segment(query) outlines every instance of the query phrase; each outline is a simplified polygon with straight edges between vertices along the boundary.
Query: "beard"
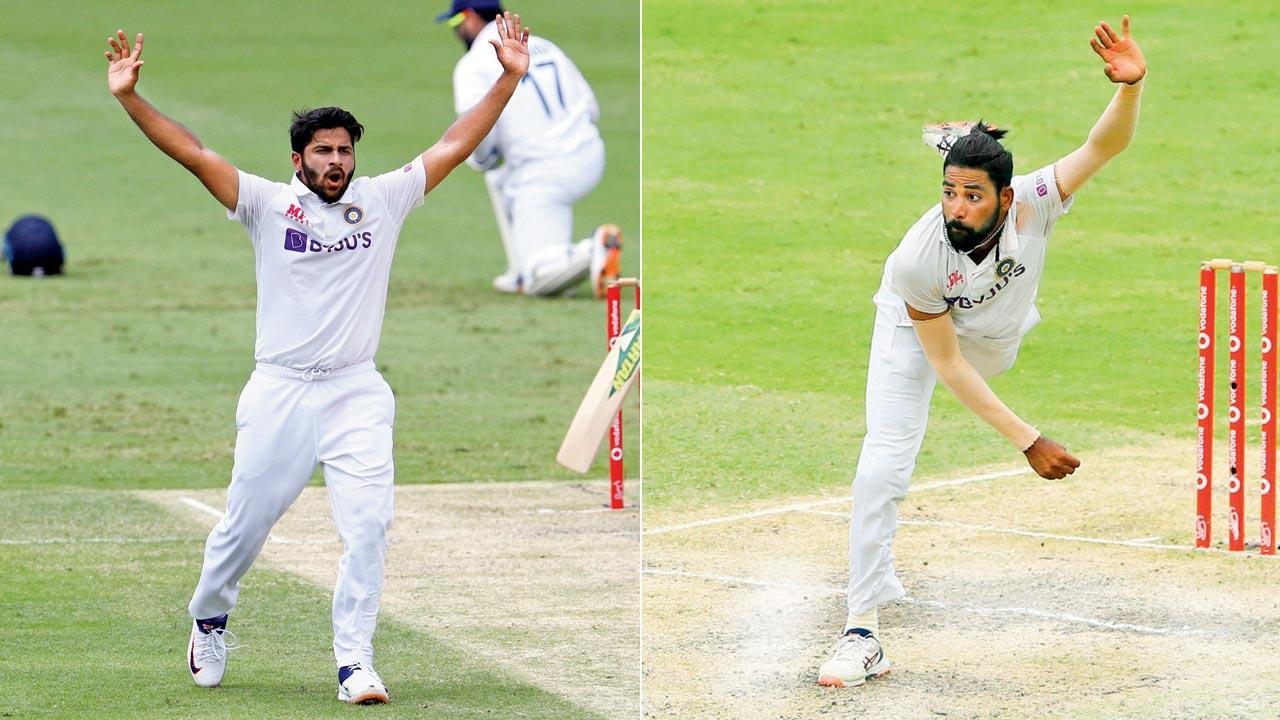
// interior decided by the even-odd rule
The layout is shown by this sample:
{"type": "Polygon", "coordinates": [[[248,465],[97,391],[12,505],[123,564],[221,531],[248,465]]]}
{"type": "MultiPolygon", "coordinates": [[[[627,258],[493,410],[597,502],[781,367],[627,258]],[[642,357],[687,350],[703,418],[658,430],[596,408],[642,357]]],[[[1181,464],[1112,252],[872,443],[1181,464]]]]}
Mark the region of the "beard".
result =
{"type": "Polygon", "coordinates": [[[468,51],[472,48],[474,42],[478,36],[478,33],[470,33],[461,27],[455,28],[455,33],[458,38],[464,45],[468,51]]]}
{"type": "Polygon", "coordinates": [[[341,198],[351,183],[351,174],[347,174],[340,168],[331,167],[322,172],[314,172],[304,163],[302,167],[302,179],[305,185],[323,201],[327,204],[335,202],[341,198]],[[336,190],[330,180],[335,178],[338,185],[336,190]]]}
{"type": "Polygon", "coordinates": [[[953,248],[959,252],[964,253],[971,252],[991,237],[998,223],[1003,224],[1002,209],[1001,201],[997,200],[997,207],[989,221],[979,228],[971,228],[957,220],[950,220],[945,223],[945,228],[948,239],[953,248]]]}

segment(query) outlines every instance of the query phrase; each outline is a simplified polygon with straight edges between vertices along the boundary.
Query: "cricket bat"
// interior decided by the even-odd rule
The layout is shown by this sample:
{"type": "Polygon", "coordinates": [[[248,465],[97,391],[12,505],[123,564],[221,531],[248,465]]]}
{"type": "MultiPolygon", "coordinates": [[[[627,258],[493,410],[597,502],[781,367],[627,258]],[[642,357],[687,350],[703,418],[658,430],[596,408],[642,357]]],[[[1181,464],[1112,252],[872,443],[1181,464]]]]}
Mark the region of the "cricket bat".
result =
{"type": "Polygon", "coordinates": [[[629,315],[616,340],[588,389],[570,425],[557,456],[557,462],[580,473],[587,472],[611,423],[627,393],[639,375],[641,362],[641,310],[635,309],[629,315]]]}

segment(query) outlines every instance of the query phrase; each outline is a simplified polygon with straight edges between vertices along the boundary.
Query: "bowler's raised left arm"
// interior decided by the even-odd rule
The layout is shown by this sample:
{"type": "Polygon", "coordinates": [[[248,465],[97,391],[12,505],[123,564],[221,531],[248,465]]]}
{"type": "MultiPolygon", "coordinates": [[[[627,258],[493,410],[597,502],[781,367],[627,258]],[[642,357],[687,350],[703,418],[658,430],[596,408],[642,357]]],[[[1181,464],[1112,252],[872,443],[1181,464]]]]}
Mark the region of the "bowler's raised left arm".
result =
{"type": "Polygon", "coordinates": [[[1104,71],[1110,80],[1119,86],[1109,105],[1091,131],[1085,144],[1056,163],[1055,170],[1060,198],[1065,200],[1072,195],[1108,162],[1128,146],[1135,132],[1138,120],[1143,82],[1147,68],[1142,52],[1130,34],[1128,15],[1122,19],[1122,34],[1118,34],[1108,23],[1102,22],[1095,29],[1095,38],[1091,39],[1092,48],[1105,62],[1104,71]]]}

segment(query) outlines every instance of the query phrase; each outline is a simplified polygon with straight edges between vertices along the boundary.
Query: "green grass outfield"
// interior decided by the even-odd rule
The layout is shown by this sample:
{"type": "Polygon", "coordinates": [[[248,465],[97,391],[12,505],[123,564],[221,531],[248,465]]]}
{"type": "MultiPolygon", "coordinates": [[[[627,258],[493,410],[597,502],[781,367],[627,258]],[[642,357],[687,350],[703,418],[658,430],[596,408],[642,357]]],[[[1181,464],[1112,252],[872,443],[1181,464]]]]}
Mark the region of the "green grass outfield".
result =
{"type": "MultiPolygon", "coordinates": [[[[0,277],[4,377],[0,389],[0,487],[68,483],[97,487],[170,487],[223,485],[228,475],[237,395],[252,369],[255,297],[252,250],[246,234],[190,174],[151,146],[105,89],[105,38],[118,27],[147,35],[139,92],[239,167],[270,178],[289,178],[288,113],[303,105],[338,104],[349,108],[367,128],[357,152],[358,172],[369,174],[400,166],[434,142],[453,119],[452,68],[464,49],[447,28],[433,23],[445,0],[433,3],[315,4],[230,3],[200,8],[158,3],[51,5],[42,10],[7,2],[0,10],[26,27],[0,49],[5,69],[0,89],[12,117],[0,130],[8,183],[0,214],[5,227],[18,213],[39,212],[52,218],[67,248],[69,276],[45,281],[0,277]]],[[[603,354],[603,308],[588,298],[539,302],[497,294],[488,284],[506,265],[481,174],[461,166],[408,218],[399,241],[378,363],[397,394],[398,482],[569,478],[553,459],[560,437],[603,354]]],[[[574,215],[579,237],[606,220],[636,231],[639,217],[638,11],[633,5],[533,2],[524,14],[532,27],[563,46],[599,94],[608,156],[605,178],[574,215]]],[[[638,273],[639,243],[633,231],[623,270],[638,273]]]]}
{"type": "Polygon", "coordinates": [[[9,490],[0,494],[7,506],[25,510],[7,515],[4,541],[16,535],[33,544],[2,544],[0,612],[4,619],[0,663],[7,669],[0,681],[0,718],[305,718],[350,717],[351,712],[372,712],[381,717],[592,719],[599,717],[385,617],[378,628],[378,663],[393,699],[389,706],[357,710],[336,701],[336,675],[332,661],[329,593],[286,574],[256,569],[247,574],[243,590],[246,602],[236,610],[233,627],[246,646],[231,654],[223,686],[210,691],[191,682],[182,657],[190,625],[185,605],[196,578],[204,535],[153,505],[121,493],[80,488],[9,490]]]}
{"type": "MultiPolygon", "coordinates": [[[[39,280],[0,276],[0,500],[7,508],[0,540],[21,542],[72,537],[149,538],[131,522],[164,523],[150,508],[113,490],[223,486],[229,479],[236,399],[253,366],[255,292],[252,251],[247,237],[191,175],[151,146],[105,89],[105,38],[118,27],[147,35],[139,92],[239,167],[273,179],[289,177],[288,112],[299,107],[339,103],[352,111],[367,127],[357,153],[359,173],[371,174],[402,165],[434,142],[453,119],[452,67],[464,50],[448,29],[432,22],[449,2],[171,4],[156,2],[30,4],[0,0],[9,31],[0,53],[0,92],[6,112],[0,131],[5,183],[0,225],[31,211],[52,217],[68,251],[67,277],[39,280]]],[[[397,394],[396,458],[398,483],[572,479],[553,459],[557,446],[603,352],[603,308],[590,298],[540,301],[498,295],[488,283],[506,264],[481,175],[463,166],[409,217],[399,240],[378,364],[397,394]]],[[[200,534],[187,528],[179,541],[0,545],[0,715],[24,717],[318,716],[334,712],[327,589],[312,590],[286,576],[255,569],[245,581],[260,588],[237,622],[279,626],[275,648],[256,648],[242,660],[254,685],[205,695],[193,694],[180,662],[186,633],[185,604],[199,572],[200,534]]],[[[576,210],[575,233],[584,237],[599,222],[617,221],[629,235],[623,270],[639,272],[639,10],[637,4],[528,0],[517,7],[534,31],[556,41],[581,68],[600,98],[609,161],[603,182],[576,210]]],[[[379,714],[463,717],[574,715],[563,702],[466,663],[431,639],[387,621],[378,640],[385,675],[400,701],[379,714]]],[[[638,442],[630,442],[627,457],[633,478],[639,467],[638,442]]]]}
{"type": "MultiPolygon", "coordinates": [[[[1197,268],[1202,257],[1280,258],[1280,212],[1272,185],[1280,160],[1273,127],[1280,114],[1280,67],[1264,58],[1280,57],[1280,7],[1258,0],[1211,8],[1199,2],[1070,3],[756,2],[649,0],[644,4],[645,189],[649,329],[646,386],[646,505],[652,512],[848,488],[864,428],[863,393],[876,290],[885,260],[910,225],[939,198],[940,160],[919,141],[923,123],[981,117],[1013,131],[1007,141],[1019,173],[1053,162],[1081,144],[1114,93],[1089,45],[1093,24],[1128,12],[1150,67],[1135,143],[1078,194],[1074,210],[1057,225],[1040,294],[1043,323],[1026,340],[1016,367],[992,385],[1016,412],[1081,455],[1162,435],[1187,438],[1187,524],[1190,533],[1197,268]]],[[[980,465],[1018,466],[1023,459],[940,387],[918,468],[921,473],[961,475],[980,465]]],[[[1256,317],[1251,320],[1249,407],[1256,407],[1256,317]]]]}

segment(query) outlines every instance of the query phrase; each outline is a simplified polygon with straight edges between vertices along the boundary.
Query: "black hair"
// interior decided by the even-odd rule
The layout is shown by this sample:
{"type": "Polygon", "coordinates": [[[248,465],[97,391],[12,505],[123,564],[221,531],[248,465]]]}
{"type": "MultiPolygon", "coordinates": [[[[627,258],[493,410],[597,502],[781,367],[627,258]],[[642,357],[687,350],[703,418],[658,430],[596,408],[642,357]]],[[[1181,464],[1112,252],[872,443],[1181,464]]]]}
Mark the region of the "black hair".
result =
{"type": "Polygon", "coordinates": [[[352,114],[341,108],[331,106],[312,109],[304,109],[293,112],[290,133],[291,144],[293,151],[301,154],[306,146],[312,140],[316,130],[339,128],[345,128],[351,136],[353,145],[360,140],[363,133],[363,127],[352,114]]]}
{"type": "Polygon", "coordinates": [[[998,142],[1007,134],[1007,130],[992,127],[979,120],[973,127],[968,134],[956,140],[944,160],[943,170],[951,166],[978,169],[985,171],[993,182],[997,192],[1010,185],[1013,173],[1013,159],[1011,153],[998,142]]]}

